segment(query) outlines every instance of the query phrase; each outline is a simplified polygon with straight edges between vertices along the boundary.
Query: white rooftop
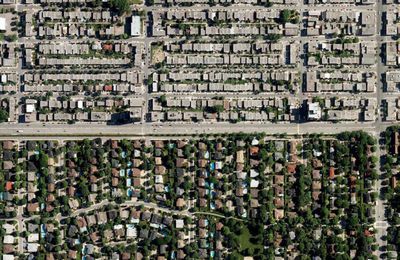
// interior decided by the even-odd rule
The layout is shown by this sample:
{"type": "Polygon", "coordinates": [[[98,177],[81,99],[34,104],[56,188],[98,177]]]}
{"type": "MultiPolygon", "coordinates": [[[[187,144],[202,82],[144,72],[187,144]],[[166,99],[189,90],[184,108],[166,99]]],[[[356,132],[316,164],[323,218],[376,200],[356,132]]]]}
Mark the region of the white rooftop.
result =
{"type": "Polygon", "coordinates": [[[26,111],[27,113],[31,113],[35,111],[35,106],[32,104],[27,104],[26,107],[26,111]]]}
{"type": "Polygon", "coordinates": [[[3,243],[6,244],[13,244],[14,242],[14,237],[11,235],[5,235],[3,239],[3,243]]]}
{"type": "Polygon", "coordinates": [[[6,18],[2,17],[0,17],[0,31],[5,31],[6,29],[6,18]]]}
{"type": "Polygon", "coordinates": [[[315,103],[309,103],[308,106],[308,118],[311,119],[320,119],[322,114],[322,111],[320,106],[318,102],[313,102],[315,103]]]}
{"type": "Polygon", "coordinates": [[[37,252],[39,247],[39,244],[35,243],[28,243],[27,246],[27,251],[30,252],[37,252]]]}
{"type": "Polygon", "coordinates": [[[177,229],[180,229],[184,227],[184,221],[181,219],[177,219],[176,221],[176,225],[175,225],[177,229]]]}
{"type": "Polygon", "coordinates": [[[132,16],[131,31],[131,36],[140,36],[141,34],[141,20],[140,16],[132,16]]]}
{"type": "Polygon", "coordinates": [[[33,234],[29,234],[28,238],[28,242],[35,242],[39,240],[39,234],[37,233],[31,233],[33,234]]]}

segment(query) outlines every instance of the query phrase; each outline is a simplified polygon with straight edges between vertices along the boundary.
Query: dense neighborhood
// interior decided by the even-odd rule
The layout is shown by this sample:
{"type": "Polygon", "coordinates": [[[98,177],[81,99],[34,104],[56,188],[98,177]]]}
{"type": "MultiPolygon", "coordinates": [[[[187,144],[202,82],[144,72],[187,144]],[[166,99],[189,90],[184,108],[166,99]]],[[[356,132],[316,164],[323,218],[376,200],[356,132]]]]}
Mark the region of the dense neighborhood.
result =
{"type": "Polygon", "coordinates": [[[119,260],[235,259],[253,260],[396,259],[400,258],[400,185],[400,127],[395,124],[400,121],[400,21],[399,0],[0,0],[0,258],[4,260],[106,259],[119,260]]]}
{"type": "Polygon", "coordinates": [[[399,48],[397,38],[399,15],[395,1],[378,2],[367,0],[326,1],[308,0],[247,0],[233,1],[199,0],[194,1],[150,0],[143,2],[139,0],[83,1],[67,0],[3,0],[0,7],[0,90],[2,94],[0,120],[9,124],[32,125],[48,124],[115,125],[195,124],[222,124],[227,122],[246,125],[254,122],[282,124],[313,122],[334,123],[373,123],[381,121],[394,122],[400,118],[397,96],[400,84],[398,72],[399,48]]]}
{"type": "Polygon", "coordinates": [[[266,136],[262,134],[245,134],[206,136],[184,139],[92,139],[57,141],[30,141],[16,142],[11,140],[1,141],[1,226],[3,259],[187,259],[239,259],[243,257],[286,259],[309,256],[325,259],[372,258],[378,247],[375,235],[375,203],[379,196],[373,185],[378,180],[376,149],[376,139],[363,132],[347,132],[334,136],[266,136]]]}

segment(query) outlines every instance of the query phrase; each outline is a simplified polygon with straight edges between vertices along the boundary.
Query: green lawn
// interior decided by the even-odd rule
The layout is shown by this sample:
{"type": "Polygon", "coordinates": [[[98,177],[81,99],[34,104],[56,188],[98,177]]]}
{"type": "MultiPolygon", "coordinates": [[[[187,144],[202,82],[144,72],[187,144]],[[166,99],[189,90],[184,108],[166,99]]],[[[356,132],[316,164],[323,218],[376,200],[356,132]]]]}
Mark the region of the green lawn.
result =
{"type": "Polygon", "coordinates": [[[240,247],[241,251],[245,253],[248,249],[252,250],[253,252],[257,249],[262,250],[262,248],[263,248],[261,244],[255,244],[251,241],[253,237],[255,241],[257,239],[251,235],[249,229],[246,227],[244,227],[244,228],[240,236],[239,235],[240,247]]]}

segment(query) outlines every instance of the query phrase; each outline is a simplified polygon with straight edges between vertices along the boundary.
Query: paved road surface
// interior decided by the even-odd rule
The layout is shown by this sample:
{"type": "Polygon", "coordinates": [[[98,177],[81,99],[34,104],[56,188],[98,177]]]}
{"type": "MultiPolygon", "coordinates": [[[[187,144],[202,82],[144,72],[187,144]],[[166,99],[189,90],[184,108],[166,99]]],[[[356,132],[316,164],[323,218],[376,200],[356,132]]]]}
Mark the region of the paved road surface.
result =
{"type": "MultiPolygon", "coordinates": [[[[210,123],[198,124],[192,124],[188,123],[180,124],[167,124],[163,125],[157,124],[144,124],[117,126],[91,125],[84,124],[68,125],[55,125],[32,124],[22,125],[12,124],[0,126],[0,136],[4,138],[9,137],[18,138],[37,136],[57,136],[61,137],[66,136],[85,136],[89,137],[104,136],[134,136],[179,134],[186,135],[208,133],[225,133],[244,132],[248,133],[257,132],[265,132],[268,134],[280,134],[284,133],[291,134],[321,133],[330,134],[334,134],[345,131],[350,131],[363,130],[370,133],[374,133],[378,130],[375,123],[340,123],[336,124],[321,122],[314,123],[294,124],[251,123],[240,123],[236,124],[222,123],[214,124],[210,123]]],[[[386,124],[380,123],[383,127],[386,124]]]]}

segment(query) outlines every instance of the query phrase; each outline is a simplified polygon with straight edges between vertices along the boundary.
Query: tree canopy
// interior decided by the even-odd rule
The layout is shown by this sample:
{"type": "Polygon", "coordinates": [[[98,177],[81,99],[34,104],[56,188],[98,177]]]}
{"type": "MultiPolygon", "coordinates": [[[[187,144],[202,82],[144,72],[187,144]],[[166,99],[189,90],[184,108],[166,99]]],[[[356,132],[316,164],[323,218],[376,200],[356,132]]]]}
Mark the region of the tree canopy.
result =
{"type": "Polygon", "coordinates": [[[131,9],[130,4],[130,0],[111,0],[110,3],[111,7],[117,12],[121,15],[125,13],[128,13],[131,9]]]}
{"type": "Polygon", "coordinates": [[[9,116],[8,112],[4,109],[0,109],[0,123],[5,122],[7,121],[9,116]]]}

